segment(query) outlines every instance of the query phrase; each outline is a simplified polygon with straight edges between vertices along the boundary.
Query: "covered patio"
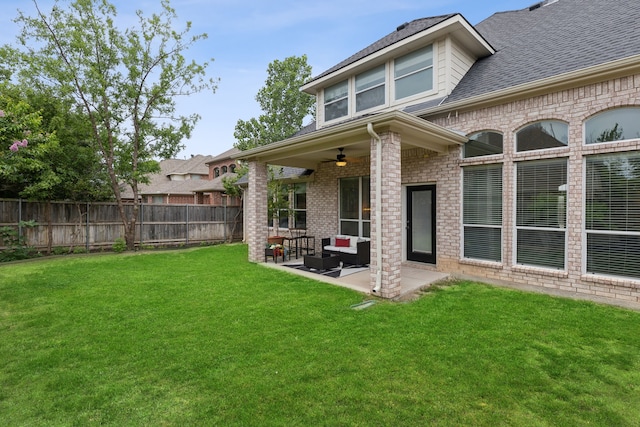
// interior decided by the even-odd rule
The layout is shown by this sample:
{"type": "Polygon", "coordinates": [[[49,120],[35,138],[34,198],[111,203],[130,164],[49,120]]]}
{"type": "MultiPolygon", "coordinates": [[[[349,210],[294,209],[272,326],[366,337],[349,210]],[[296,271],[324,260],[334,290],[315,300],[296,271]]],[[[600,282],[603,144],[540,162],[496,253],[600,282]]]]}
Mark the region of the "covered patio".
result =
{"type": "Polygon", "coordinates": [[[415,152],[417,156],[448,156],[450,147],[463,145],[468,139],[463,135],[401,111],[392,111],[368,116],[298,135],[287,140],[239,153],[236,157],[249,163],[248,188],[245,198],[245,214],[247,219],[246,238],[249,245],[249,261],[264,262],[264,247],[268,237],[267,198],[267,165],[290,166],[315,170],[317,176],[306,198],[312,207],[308,212],[308,234],[316,236],[316,240],[341,233],[338,215],[338,177],[367,176],[370,182],[370,227],[368,231],[371,245],[369,271],[342,282],[384,298],[395,299],[441,278],[440,273],[434,276],[429,273],[436,273],[435,261],[424,269],[409,266],[402,250],[406,242],[405,233],[402,170],[402,155],[415,152]],[[340,167],[334,163],[337,155],[342,147],[346,156],[347,167],[340,167]]]}
{"type": "MultiPolygon", "coordinates": [[[[290,267],[291,265],[300,264],[300,260],[294,259],[279,263],[270,261],[263,264],[267,267],[294,274],[306,277],[333,285],[348,288],[367,295],[375,295],[372,291],[369,270],[361,271],[341,277],[335,278],[325,275],[295,269],[290,267]]],[[[438,272],[432,269],[428,269],[422,266],[411,263],[406,263],[401,266],[401,293],[394,299],[410,299],[412,295],[421,290],[426,289],[439,282],[444,281],[450,278],[450,274],[438,272]]]]}

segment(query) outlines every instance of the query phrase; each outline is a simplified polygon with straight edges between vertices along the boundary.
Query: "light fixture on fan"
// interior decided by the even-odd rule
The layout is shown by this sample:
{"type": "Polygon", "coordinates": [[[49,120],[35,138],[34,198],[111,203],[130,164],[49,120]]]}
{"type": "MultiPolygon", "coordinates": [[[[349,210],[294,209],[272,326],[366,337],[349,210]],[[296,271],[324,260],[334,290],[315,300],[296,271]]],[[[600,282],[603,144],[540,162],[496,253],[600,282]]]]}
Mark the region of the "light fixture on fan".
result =
{"type": "Polygon", "coordinates": [[[345,159],[346,157],[343,153],[343,148],[339,148],[340,153],[337,155],[335,164],[339,167],[343,167],[347,165],[347,163],[345,159]]]}

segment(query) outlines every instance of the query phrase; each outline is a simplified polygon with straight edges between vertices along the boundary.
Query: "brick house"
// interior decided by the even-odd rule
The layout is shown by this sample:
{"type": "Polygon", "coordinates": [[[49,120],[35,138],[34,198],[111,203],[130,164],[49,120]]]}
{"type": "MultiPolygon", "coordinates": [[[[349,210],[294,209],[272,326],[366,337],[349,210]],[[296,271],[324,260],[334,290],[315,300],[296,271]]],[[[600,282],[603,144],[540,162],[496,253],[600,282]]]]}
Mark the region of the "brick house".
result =
{"type": "Polygon", "coordinates": [[[231,156],[240,152],[237,148],[232,148],[214,157],[206,163],[208,170],[208,178],[207,182],[202,182],[194,188],[194,191],[199,198],[206,200],[208,204],[219,206],[241,206],[241,198],[227,195],[223,183],[223,179],[234,176],[236,171],[236,162],[231,156]]]}
{"type": "MultiPolygon", "coordinates": [[[[198,198],[193,190],[200,185],[202,181],[208,179],[209,173],[206,163],[212,159],[212,156],[195,155],[187,159],[167,159],[160,161],[160,172],[156,174],[151,174],[149,184],[139,184],[139,195],[143,203],[166,204],[203,204],[204,200],[198,198]]],[[[133,195],[130,188],[126,188],[123,197],[131,199],[133,195]]]]}
{"type": "MultiPolygon", "coordinates": [[[[234,148],[226,151],[216,156],[194,155],[187,159],[168,159],[160,161],[160,173],[151,175],[149,184],[140,184],[139,189],[140,197],[143,203],[163,204],[202,204],[220,206],[241,206],[240,197],[233,197],[225,195],[225,190],[222,180],[226,177],[234,176],[236,165],[236,161],[230,157],[240,151],[234,148]]],[[[126,188],[122,195],[126,199],[131,199],[133,194],[130,188],[126,188]]]]}
{"type": "Polygon", "coordinates": [[[497,13],[473,27],[460,13],[421,19],[400,25],[396,30],[311,80],[300,89],[318,97],[315,125],[290,139],[237,154],[249,164],[249,185],[245,208],[250,261],[261,262],[267,234],[266,201],[267,163],[315,170],[306,187],[306,225],[309,233],[322,238],[341,233],[371,238],[370,288],[380,296],[391,299],[401,294],[400,267],[417,263],[455,276],[475,278],[487,282],[510,282],[640,302],[640,29],[640,5],[637,1],[557,0],[543,2],[526,9],[497,13]],[[327,161],[343,154],[344,162],[327,161]]]}

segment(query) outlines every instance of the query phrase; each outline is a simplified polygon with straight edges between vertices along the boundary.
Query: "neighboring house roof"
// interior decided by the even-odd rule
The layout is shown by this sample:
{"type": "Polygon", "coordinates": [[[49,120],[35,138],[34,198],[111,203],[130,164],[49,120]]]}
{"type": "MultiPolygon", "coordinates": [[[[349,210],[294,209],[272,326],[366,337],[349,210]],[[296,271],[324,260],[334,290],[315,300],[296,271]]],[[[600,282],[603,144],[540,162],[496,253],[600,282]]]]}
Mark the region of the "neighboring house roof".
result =
{"type": "Polygon", "coordinates": [[[163,195],[170,194],[175,195],[179,194],[186,195],[191,195],[205,182],[209,183],[212,181],[194,180],[185,180],[183,181],[167,181],[159,184],[149,185],[141,185],[139,191],[140,195],[163,195]]]}
{"type": "MultiPolygon", "coordinates": [[[[191,194],[208,181],[209,170],[206,164],[212,160],[214,156],[196,155],[186,159],[168,159],[160,161],[160,173],[150,175],[150,184],[139,184],[139,195],[170,194],[191,194]],[[192,179],[172,180],[171,176],[183,176],[186,175],[199,175],[203,179],[192,179]]],[[[130,188],[126,187],[121,194],[123,198],[132,198],[133,194],[130,188]]]]}
{"type": "Polygon", "coordinates": [[[208,175],[209,170],[206,164],[212,160],[214,156],[206,155],[194,155],[187,159],[169,159],[160,161],[161,169],[160,174],[165,176],[176,175],[195,174],[204,175],[208,175]]]}
{"type": "Polygon", "coordinates": [[[478,60],[456,87],[443,105],[468,98],[625,58],[640,54],[640,32],[637,27],[640,20],[640,4],[637,0],[611,1],[559,0],[516,11],[496,13],[480,23],[475,27],[497,51],[494,55],[478,60]]]}
{"type": "Polygon", "coordinates": [[[240,152],[241,151],[237,148],[234,147],[214,157],[209,161],[206,163],[209,164],[215,163],[231,159],[231,156],[240,152]]]}
{"type": "MultiPolygon", "coordinates": [[[[311,175],[313,172],[313,170],[303,168],[291,167],[284,166],[279,168],[275,165],[274,168],[277,172],[276,179],[289,180],[299,179],[311,175]]],[[[248,175],[244,174],[236,183],[238,185],[248,185],[248,175]]]]}
{"type": "Polygon", "coordinates": [[[238,174],[234,173],[227,173],[222,175],[211,180],[201,181],[196,181],[197,185],[195,185],[193,191],[198,192],[224,191],[226,190],[223,183],[223,179],[228,178],[234,177],[238,174]]]}

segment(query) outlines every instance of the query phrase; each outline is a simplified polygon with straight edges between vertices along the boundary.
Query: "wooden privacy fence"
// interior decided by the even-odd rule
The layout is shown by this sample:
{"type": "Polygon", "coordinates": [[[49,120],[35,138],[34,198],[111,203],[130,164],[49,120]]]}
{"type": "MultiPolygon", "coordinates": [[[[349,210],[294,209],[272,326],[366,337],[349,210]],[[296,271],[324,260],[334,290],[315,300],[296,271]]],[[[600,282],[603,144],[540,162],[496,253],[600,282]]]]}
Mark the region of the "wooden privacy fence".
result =
{"type": "MultiPolygon", "coordinates": [[[[124,238],[124,230],[116,203],[37,202],[11,199],[0,199],[0,227],[10,226],[19,230],[29,246],[50,251],[54,248],[62,247],[71,249],[80,248],[90,251],[112,246],[117,238],[124,238]],[[36,221],[36,227],[21,227],[22,221],[36,221]]],[[[136,246],[188,245],[219,242],[231,240],[242,240],[242,214],[239,206],[141,204],[136,229],[136,246]]],[[[133,206],[126,205],[127,216],[131,214],[133,206]]]]}

